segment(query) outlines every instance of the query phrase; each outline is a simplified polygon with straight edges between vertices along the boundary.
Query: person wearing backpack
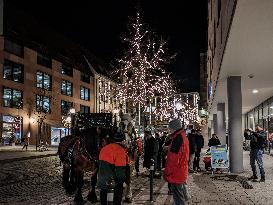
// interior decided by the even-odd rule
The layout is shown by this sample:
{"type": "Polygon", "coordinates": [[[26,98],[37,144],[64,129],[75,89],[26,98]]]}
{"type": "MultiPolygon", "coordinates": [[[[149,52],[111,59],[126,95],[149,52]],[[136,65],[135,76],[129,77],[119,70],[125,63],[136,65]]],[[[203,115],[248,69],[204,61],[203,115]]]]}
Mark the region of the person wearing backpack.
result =
{"type": "Polygon", "coordinates": [[[249,134],[245,135],[246,140],[250,140],[250,149],[251,147],[250,154],[250,164],[252,169],[253,175],[248,179],[250,180],[257,181],[258,177],[257,176],[256,166],[255,164],[256,160],[260,171],[260,173],[261,177],[260,182],[265,182],[265,173],[263,163],[263,155],[266,142],[267,135],[265,131],[263,130],[263,126],[260,124],[256,124],[255,127],[256,127],[255,131],[249,130],[249,134]]]}

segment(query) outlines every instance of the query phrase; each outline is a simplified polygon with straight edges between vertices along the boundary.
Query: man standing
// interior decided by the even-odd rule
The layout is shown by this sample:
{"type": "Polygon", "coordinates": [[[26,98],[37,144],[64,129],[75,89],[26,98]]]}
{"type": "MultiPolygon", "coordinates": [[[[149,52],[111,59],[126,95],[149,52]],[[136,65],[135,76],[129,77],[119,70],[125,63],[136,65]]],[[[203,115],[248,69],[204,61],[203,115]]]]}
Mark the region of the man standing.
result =
{"type": "Polygon", "coordinates": [[[123,185],[126,179],[126,174],[127,172],[126,167],[128,167],[128,159],[125,148],[123,144],[125,140],[125,136],[119,132],[113,137],[114,143],[111,143],[102,148],[99,155],[99,160],[98,183],[98,188],[100,188],[100,197],[101,205],[107,205],[107,189],[110,182],[114,180],[115,184],[114,193],[114,203],[112,204],[118,205],[122,205],[123,185]]]}
{"type": "Polygon", "coordinates": [[[204,139],[201,133],[201,130],[197,130],[197,132],[195,138],[196,149],[195,150],[194,164],[193,168],[195,169],[193,170],[200,172],[201,170],[199,165],[200,159],[200,155],[202,147],[203,149],[204,143],[204,139]]]}
{"type": "Polygon", "coordinates": [[[182,127],[181,121],[177,119],[173,119],[175,120],[170,121],[169,126],[170,131],[172,132],[171,136],[172,140],[171,144],[170,144],[167,156],[166,165],[164,172],[164,179],[171,185],[171,189],[173,193],[173,199],[175,205],[184,205],[189,198],[187,190],[186,183],[188,176],[188,171],[189,149],[189,142],[186,136],[186,134],[182,127]]]}
{"type": "Polygon", "coordinates": [[[189,146],[190,153],[189,164],[189,172],[192,173],[193,173],[194,169],[193,164],[194,164],[194,160],[196,147],[196,132],[193,128],[191,131],[192,132],[188,134],[189,146]]]}
{"type": "Polygon", "coordinates": [[[260,173],[261,177],[260,182],[265,182],[265,173],[263,165],[263,154],[266,141],[266,137],[267,137],[266,133],[263,129],[261,124],[258,124],[257,123],[255,132],[251,130],[249,130],[250,132],[250,134],[245,136],[247,140],[250,140],[250,149],[251,147],[250,156],[250,164],[252,169],[253,175],[248,179],[251,180],[255,181],[258,179],[257,174],[255,162],[256,160],[260,171],[260,173]]]}
{"type": "Polygon", "coordinates": [[[217,136],[216,134],[212,134],[212,138],[209,140],[208,145],[209,147],[214,146],[221,145],[220,141],[217,136]]]}

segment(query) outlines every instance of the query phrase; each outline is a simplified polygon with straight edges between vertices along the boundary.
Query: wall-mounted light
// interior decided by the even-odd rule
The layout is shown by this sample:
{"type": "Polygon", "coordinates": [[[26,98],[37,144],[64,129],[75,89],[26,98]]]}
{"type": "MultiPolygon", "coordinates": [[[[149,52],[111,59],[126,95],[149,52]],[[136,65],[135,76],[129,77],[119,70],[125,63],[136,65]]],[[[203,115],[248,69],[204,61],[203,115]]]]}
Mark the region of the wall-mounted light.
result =
{"type": "Polygon", "coordinates": [[[259,91],[257,89],[253,89],[252,92],[254,94],[258,93],[259,91]]]}

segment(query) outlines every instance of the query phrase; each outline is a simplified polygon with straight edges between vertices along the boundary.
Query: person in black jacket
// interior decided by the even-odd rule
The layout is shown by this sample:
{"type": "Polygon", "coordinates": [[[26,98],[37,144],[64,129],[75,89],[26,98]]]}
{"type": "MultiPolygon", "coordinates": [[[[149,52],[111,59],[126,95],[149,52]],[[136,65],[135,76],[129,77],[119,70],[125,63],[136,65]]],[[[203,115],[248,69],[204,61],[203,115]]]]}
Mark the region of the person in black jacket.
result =
{"type": "Polygon", "coordinates": [[[204,143],[204,139],[201,133],[201,130],[197,130],[197,132],[195,136],[195,144],[196,148],[195,151],[195,155],[193,164],[193,168],[194,170],[199,172],[200,171],[201,171],[199,164],[200,160],[200,155],[202,147],[203,149],[204,143]]]}
{"type": "Polygon", "coordinates": [[[188,134],[189,146],[190,153],[189,162],[189,171],[191,174],[194,170],[194,159],[196,147],[196,130],[192,129],[191,131],[192,132],[188,134]]]}
{"type": "Polygon", "coordinates": [[[260,173],[261,177],[260,182],[265,182],[265,173],[263,165],[263,154],[267,136],[266,132],[263,129],[261,124],[258,124],[257,123],[255,132],[250,129],[245,132],[244,135],[247,140],[250,140],[250,149],[251,147],[250,156],[250,164],[252,169],[253,175],[248,179],[251,180],[255,181],[258,179],[257,174],[255,162],[256,160],[260,171],[260,173]]]}
{"type": "Polygon", "coordinates": [[[216,134],[213,134],[211,139],[209,140],[208,145],[209,147],[214,146],[221,145],[220,141],[217,136],[216,134]]]}
{"type": "Polygon", "coordinates": [[[145,131],[145,135],[144,152],[144,158],[143,167],[150,169],[151,163],[151,159],[155,160],[154,161],[154,167],[157,167],[157,159],[159,147],[158,141],[153,137],[150,131],[145,131]]]}

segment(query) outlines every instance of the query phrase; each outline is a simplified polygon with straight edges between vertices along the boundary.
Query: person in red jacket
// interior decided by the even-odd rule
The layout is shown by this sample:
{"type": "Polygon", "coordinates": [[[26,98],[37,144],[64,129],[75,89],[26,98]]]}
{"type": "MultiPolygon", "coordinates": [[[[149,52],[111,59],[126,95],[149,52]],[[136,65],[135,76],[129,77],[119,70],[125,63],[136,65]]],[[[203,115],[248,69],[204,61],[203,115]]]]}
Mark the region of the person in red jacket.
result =
{"type": "Polygon", "coordinates": [[[187,192],[186,183],[188,176],[188,172],[189,150],[189,142],[186,136],[186,134],[183,128],[180,120],[176,119],[169,122],[169,128],[172,133],[171,135],[172,141],[170,145],[168,150],[166,164],[164,172],[164,179],[170,184],[173,195],[174,205],[184,205],[188,198],[187,192]]]}

